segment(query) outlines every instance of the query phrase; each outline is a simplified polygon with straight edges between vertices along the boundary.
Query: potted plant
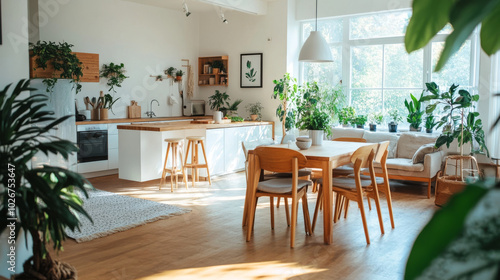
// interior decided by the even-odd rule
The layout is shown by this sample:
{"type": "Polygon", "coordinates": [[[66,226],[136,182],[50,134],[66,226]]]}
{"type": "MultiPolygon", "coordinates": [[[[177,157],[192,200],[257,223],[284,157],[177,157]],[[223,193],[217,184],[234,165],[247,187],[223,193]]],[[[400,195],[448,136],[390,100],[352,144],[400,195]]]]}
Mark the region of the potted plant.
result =
{"type": "Polygon", "coordinates": [[[349,124],[354,120],[355,116],[355,110],[353,107],[349,106],[341,109],[338,115],[340,124],[344,127],[349,127],[349,124]]]}
{"type": "Polygon", "coordinates": [[[174,77],[176,73],[176,68],[172,67],[170,67],[165,70],[165,74],[170,78],[174,78],[174,77]]]}
{"type": "Polygon", "coordinates": [[[238,99],[231,104],[228,102],[226,102],[227,107],[226,109],[225,107],[226,111],[225,115],[232,116],[237,116],[237,113],[238,107],[242,102],[244,100],[238,99]]]}
{"type": "Polygon", "coordinates": [[[176,70],[176,81],[181,81],[182,79],[182,75],[183,77],[184,73],[182,70],[178,70],[177,72],[176,70]]]}
{"type": "Polygon", "coordinates": [[[107,120],[108,118],[108,110],[112,110],[111,111],[114,115],[112,108],[116,101],[117,101],[121,98],[114,99],[112,95],[110,94],[106,94],[102,97],[99,97],[100,104],[102,104],[102,107],[101,107],[99,112],[100,116],[100,120],[107,120]]]}
{"type": "Polygon", "coordinates": [[[227,100],[229,100],[229,96],[224,91],[223,93],[218,90],[215,90],[215,94],[209,97],[208,102],[209,100],[209,105],[211,110],[215,111],[214,114],[214,119],[217,123],[221,121],[222,117],[221,107],[222,109],[225,103],[227,103],[227,100]]]}
{"type": "Polygon", "coordinates": [[[434,126],[437,124],[435,120],[434,116],[431,112],[431,114],[427,114],[425,119],[425,123],[424,125],[426,129],[426,133],[432,133],[433,131],[434,126]]]}
{"type": "Polygon", "coordinates": [[[282,142],[284,141],[285,137],[287,131],[295,127],[296,122],[295,118],[296,118],[293,105],[294,106],[297,96],[298,88],[296,84],[296,79],[291,77],[289,73],[286,73],[282,79],[272,81],[275,85],[273,92],[272,99],[280,99],[280,103],[276,111],[276,115],[282,123],[282,142]]]}
{"type": "Polygon", "coordinates": [[[78,189],[87,197],[86,188],[91,187],[81,175],[63,168],[46,165],[42,167],[33,168],[30,164],[32,157],[41,152],[59,155],[66,159],[71,154],[78,150],[75,144],[49,135],[49,131],[72,116],[67,116],[57,119],[52,116],[52,112],[43,110],[43,105],[47,100],[46,96],[37,93],[24,99],[23,94],[34,89],[29,87],[29,81],[21,80],[10,93],[11,85],[6,86],[0,93],[0,109],[3,113],[0,117],[0,160],[3,167],[0,171],[0,177],[1,183],[4,188],[0,196],[0,214],[3,218],[0,224],[0,234],[6,230],[11,231],[10,236],[19,237],[21,229],[32,237],[33,243],[32,250],[33,256],[24,263],[24,272],[10,279],[62,279],[55,276],[62,271],[69,277],[63,279],[76,279],[76,272],[73,267],[65,263],[54,260],[46,247],[51,242],[56,252],[63,249],[63,242],[66,238],[66,229],[79,230],[80,223],[79,219],[83,216],[92,219],[82,207],[83,201],[74,191],[78,189]],[[7,222],[7,217],[15,218],[13,222],[7,222]],[[15,204],[12,203],[12,193],[15,193],[15,204]],[[15,230],[10,228],[11,223],[15,223],[15,230]]]}
{"type": "Polygon", "coordinates": [[[381,125],[383,121],[384,117],[383,113],[381,112],[375,112],[370,115],[370,131],[376,131],[377,125],[381,125]]]}
{"type": "Polygon", "coordinates": [[[219,74],[219,72],[223,72],[224,68],[223,61],[221,60],[214,60],[212,63],[212,68],[213,74],[219,74]]]}
{"type": "Polygon", "coordinates": [[[311,83],[307,83],[299,89],[301,98],[296,99],[298,120],[297,124],[298,128],[304,130],[309,130],[309,134],[312,139],[312,145],[321,145],[325,131],[329,136],[330,132],[330,122],[331,118],[328,110],[328,106],[325,105],[322,92],[316,82],[311,83]]]}
{"type": "Polygon", "coordinates": [[[305,130],[309,130],[309,136],[312,140],[312,145],[322,145],[324,134],[325,132],[330,133],[330,116],[326,112],[319,110],[315,109],[309,113],[305,115],[299,120],[298,124],[299,128],[305,130]]]}
{"type": "Polygon", "coordinates": [[[116,92],[115,87],[121,87],[121,85],[126,78],[128,78],[124,73],[126,72],[124,68],[124,64],[122,63],[118,64],[114,64],[112,61],[110,64],[103,64],[102,69],[100,72],[100,77],[108,80],[107,82],[107,86],[109,86],[109,91],[113,90],[113,92],[116,92]]]}
{"type": "Polygon", "coordinates": [[[422,102],[423,92],[422,93],[419,99],[418,99],[412,94],[410,94],[411,99],[409,103],[405,98],[405,100],[404,104],[408,111],[407,120],[410,125],[410,131],[421,131],[421,126],[423,113],[424,113],[421,109],[422,102]]]}
{"type": "Polygon", "coordinates": [[[391,121],[389,122],[388,126],[389,132],[397,132],[398,124],[398,122],[402,121],[403,119],[400,115],[398,110],[397,109],[393,109],[388,112],[388,115],[391,121]]]}
{"type": "Polygon", "coordinates": [[[367,117],[364,115],[358,115],[354,118],[353,122],[356,126],[357,128],[364,129],[364,126],[367,121],[367,117]]]}
{"type": "Polygon", "coordinates": [[[252,121],[256,121],[258,118],[259,120],[262,118],[261,113],[263,107],[260,102],[255,102],[257,103],[253,103],[249,104],[245,107],[248,112],[250,113],[250,117],[252,121]]]}
{"type": "Polygon", "coordinates": [[[70,79],[76,88],[76,93],[81,91],[80,79],[83,75],[82,68],[82,64],[76,55],[72,52],[71,48],[74,46],[65,42],[63,43],[58,43],[42,41],[39,41],[35,44],[30,43],[30,56],[35,58],[33,68],[34,72],[38,68],[47,69],[47,67],[53,68],[52,78],[47,78],[43,80],[43,83],[46,87],[46,92],[52,92],[59,78],[60,79],[70,79]]]}

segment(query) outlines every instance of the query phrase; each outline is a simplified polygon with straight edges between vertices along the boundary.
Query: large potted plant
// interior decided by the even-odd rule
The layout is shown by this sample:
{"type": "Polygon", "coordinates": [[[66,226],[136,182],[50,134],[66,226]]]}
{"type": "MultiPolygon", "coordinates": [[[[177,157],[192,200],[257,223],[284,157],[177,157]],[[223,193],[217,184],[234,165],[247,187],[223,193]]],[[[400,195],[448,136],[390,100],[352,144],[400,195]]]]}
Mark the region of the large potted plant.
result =
{"type": "Polygon", "coordinates": [[[297,125],[299,129],[305,130],[309,130],[310,138],[312,138],[312,145],[322,145],[322,141],[325,133],[330,134],[330,122],[331,118],[328,111],[328,107],[324,101],[319,87],[316,82],[312,83],[307,83],[300,88],[300,98],[296,99],[297,109],[297,114],[298,118],[297,125]]]}
{"type": "Polygon", "coordinates": [[[355,113],[355,109],[353,107],[350,106],[342,108],[338,114],[339,119],[339,123],[344,127],[349,127],[350,125],[348,124],[352,123],[356,115],[355,113]]]}
{"type": "Polygon", "coordinates": [[[35,65],[32,65],[34,72],[38,68],[53,70],[51,78],[44,78],[43,83],[46,87],[46,92],[52,92],[59,79],[70,79],[76,88],[76,94],[81,90],[80,78],[83,76],[82,68],[82,64],[76,55],[72,51],[71,49],[73,45],[65,42],[61,43],[39,41],[35,44],[30,43],[30,56],[34,58],[35,65]]]}
{"type": "Polygon", "coordinates": [[[215,94],[211,96],[208,98],[210,109],[214,111],[214,119],[216,123],[219,123],[222,119],[223,114],[221,110],[229,98],[228,94],[225,92],[220,92],[219,90],[215,90],[215,94]]]}
{"type": "Polygon", "coordinates": [[[30,168],[30,159],[39,152],[57,154],[66,158],[77,150],[76,144],[47,134],[70,116],[57,119],[52,116],[52,112],[43,110],[47,97],[40,94],[32,95],[26,98],[22,97],[24,93],[33,90],[29,85],[29,81],[21,80],[10,93],[11,84],[4,88],[0,93],[0,159],[2,168],[0,172],[0,180],[4,191],[0,195],[0,216],[5,217],[12,217],[15,221],[8,221],[4,218],[0,220],[0,233],[8,230],[11,235],[18,237],[21,229],[33,239],[33,256],[24,263],[24,273],[13,277],[13,279],[76,279],[76,272],[74,268],[67,264],[53,259],[46,246],[51,243],[56,252],[62,249],[63,242],[66,238],[65,229],[75,230],[80,228],[80,214],[91,219],[82,207],[83,201],[74,191],[78,189],[87,197],[86,187],[90,187],[81,175],[60,167],[47,166],[30,168]],[[11,203],[14,198],[16,203],[11,203]]]}
{"type": "Polygon", "coordinates": [[[312,145],[319,146],[317,145],[322,145],[323,140],[325,131],[328,135],[330,132],[330,116],[326,112],[319,110],[314,110],[309,113],[305,115],[299,120],[298,125],[299,129],[308,130],[309,132],[309,136],[312,140],[312,145]]]}
{"type": "Polygon", "coordinates": [[[276,115],[282,123],[282,143],[285,138],[286,132],[294,128],[296,124],[296,115],[294,109],[295,102],[297,98],[298,87],[296,79],[291,77],[289,73],[286,73],[282,78],[278,80],[274,80],[273,83],[275,84],[272,97],[274,99],[278,99],[280,102],[276,110],[276,115]]]}
{"type": "Polygon", "coordinates": [[[421,131],[422,115],[423,117],[424,112],[421,107],[422,106],[422,102],[423,92],[418,100],[413,94],[410,94],[411,99],[409,102],[405,98],[404,104],[408,111],[407,120],[410,125],[410,131],[421,131]]]}

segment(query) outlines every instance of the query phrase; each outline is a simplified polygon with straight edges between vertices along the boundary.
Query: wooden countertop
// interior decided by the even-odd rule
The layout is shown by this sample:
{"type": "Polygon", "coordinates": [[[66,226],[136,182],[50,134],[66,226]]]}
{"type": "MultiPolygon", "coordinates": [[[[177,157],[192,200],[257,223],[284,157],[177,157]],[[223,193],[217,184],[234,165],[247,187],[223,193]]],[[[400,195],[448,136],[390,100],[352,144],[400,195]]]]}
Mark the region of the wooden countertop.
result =
{"type": "Polygon", "coordinates": [[[132,130],[147,131],[158,131],[156,132],[188,129],[214,129],[221,128],[240,127],[244,126],[267,125],[273,125],[273,136],[274,134],[274,122],[264,121],[254,121],[234,122],[226,124],[191,124],[190,121],[177,121],[179,122],[163,123],[156,123],[148,124],[146,123],[142,124],[120,125],[117,126],[118,129],[132,130]]]}
{"type": "Polygon", "coordinates": [[[76,122],[76,125],[100,124],[117,123],[125,123],[148,122],[166,121],[177,120],[189,120],[193,119],[197,120],[202,119],[213,119],[212,116],[180,116],[176,117],[166,117],[144,118],[135,118],[131,119],[131,118],[110,119],[106,120],[94,121],[80,121],[76,122]]]}

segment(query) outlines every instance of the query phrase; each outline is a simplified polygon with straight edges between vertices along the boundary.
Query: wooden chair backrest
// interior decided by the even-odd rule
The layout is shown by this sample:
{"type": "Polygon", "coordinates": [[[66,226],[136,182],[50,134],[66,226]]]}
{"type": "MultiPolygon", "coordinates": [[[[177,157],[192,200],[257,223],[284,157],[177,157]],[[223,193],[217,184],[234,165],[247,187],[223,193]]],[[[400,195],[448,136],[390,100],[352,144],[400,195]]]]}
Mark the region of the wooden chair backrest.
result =
{"type": "Polygon", "coordinates": [[[348,137],[338,137],[340,138],[336,138],[331,141],[335,141],[352,142],[358,142],[365,143],[367,142],[366,139],[362,138],[348,137]]]}
{"type": "Polygon", "coordinates": [[[355,172],[358,173],[360,168],[367,168],[371,160],[372,162],[375,154],[375,151],[378,145],[379,144],[371,144],[373,145],[369,145],[358,148],[352,155],[350,159],[353,164],[355,165],[355,172]]]}
{"type": "Polygon", "coordinates": [[[254,151],[258,157],[261,170],[262,169],[275,172],[292,172],[292,162],[295,157],[298,161],[298,168],[304,168],[306,164],[307,160],[305,156],[299,152],[294,150],[284,148],[270,147],[257,147],[254,151]]]}
{"type": "Polygon", "coordinates": [[[245,160],[248,160],[248,151],[250,148],[250,150],[254,149],[259,146],[264,145],[272,145],[274,144],[274,140],[271,138],[265,138],[261,139],[252,141],[243,141],[241,142],[243,151],[244,152],[245,160]]]}
{"type": "Polygon", "coordinates": [[[390,143],[390,141],[383,141],[385,142],[380,142],[378,148],[377,152],[373,161],[381,163],[384,156],[384,154],[386,158],[388,154],[388,147],[390,143]]]}

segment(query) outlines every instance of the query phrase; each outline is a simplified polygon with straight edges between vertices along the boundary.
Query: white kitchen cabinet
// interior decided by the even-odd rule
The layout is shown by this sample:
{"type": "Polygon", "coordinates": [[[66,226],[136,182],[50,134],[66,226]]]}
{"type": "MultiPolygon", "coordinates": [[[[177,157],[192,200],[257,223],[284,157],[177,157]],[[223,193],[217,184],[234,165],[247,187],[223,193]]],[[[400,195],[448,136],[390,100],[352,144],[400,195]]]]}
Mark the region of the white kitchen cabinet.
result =
{"type": "Polygon", "coordinates": [[[225,174],[225,151],[224,142],[225,136],[224,138],[225,132],[224,134],[225,129],[210,129],[206,131],[207,138],[205,143],[207,152],[207,158],[209,165],[210,174],[214,175],[225,174]]]}

